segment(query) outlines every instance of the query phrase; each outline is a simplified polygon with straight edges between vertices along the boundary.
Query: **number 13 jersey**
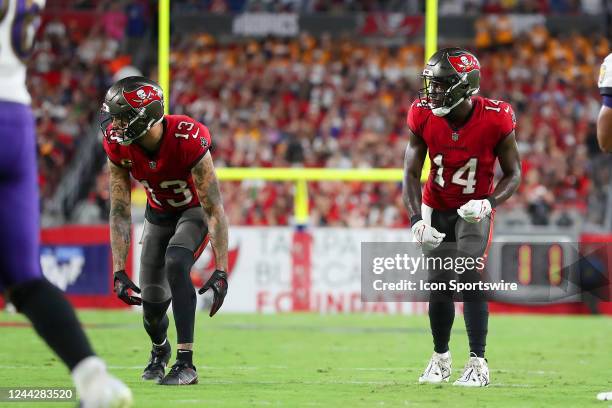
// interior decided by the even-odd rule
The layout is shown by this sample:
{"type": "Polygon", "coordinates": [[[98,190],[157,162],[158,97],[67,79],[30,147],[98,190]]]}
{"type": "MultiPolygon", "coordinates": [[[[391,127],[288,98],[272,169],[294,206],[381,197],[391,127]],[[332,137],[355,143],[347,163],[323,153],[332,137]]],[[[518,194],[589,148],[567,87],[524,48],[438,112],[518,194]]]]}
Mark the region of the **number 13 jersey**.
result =
{"type": "Polygon", "coordinates": [[[515,129],[515,117],[511,106],[505,102],[474,96],[472,100],[474,108],[467,122],[459,129],[452,129],[444,117],[437,117],[428,109],[421,106],[419,100],[414,101],[408,114],[407,124],[412,132],[423,139],[428,148],[431,167],[428,179],[423,190],[423,203],[434,209],[442,211],[456,209],[473,199],[483,199],[489,196],[493,190],[494,168],[496,158],[495,149],[498,144],[515,129]]]}
{"type": "Polygon", "coordinates": [[[126,146],[115,143],[110,143],[104,138],[103,145],[109,159],[116,165],[127,169],[135,179],[139,181],[146,189],[148,205],[159,212],[176,212],[200,205],[193,180],[191,170],[209,150],[211,143],[211,136],[206,126],[187,116],[181,115],[165,115],[163,121],[163,134],[158,151],[153,154],[149,154],[139,145],[135,142],[126,146]]]}

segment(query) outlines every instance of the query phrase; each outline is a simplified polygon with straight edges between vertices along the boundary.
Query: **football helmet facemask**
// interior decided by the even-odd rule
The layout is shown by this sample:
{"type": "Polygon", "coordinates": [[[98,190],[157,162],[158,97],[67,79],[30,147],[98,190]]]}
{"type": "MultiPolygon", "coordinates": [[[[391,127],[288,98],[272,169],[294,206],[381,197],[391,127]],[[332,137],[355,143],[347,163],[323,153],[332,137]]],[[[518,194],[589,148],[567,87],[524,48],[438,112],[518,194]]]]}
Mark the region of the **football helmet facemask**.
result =
{"type": "Polygon", "coordinates": [[[123,145],[129,145],[135,140],[145,135],[150,128],[162,121],[164,114],[164,106],[163,91],[157,83],[147,78],[139,76],[131,76],[118,81],[107,91],[101,108],[99,124],[103,134],[109,143],[119,143],[123,145]]]}
{"type": "Polygon", "coordinates": [[[431,109],[435,116],[445,116],[465,99],[479,92],[480,84],[480,63],[472,53],[460,48],[446,48],[438,51],[429,59],[423,71],[422,77],[424,81],[424,86],[419,92],[419,97],[422,107],[431,109]]]}

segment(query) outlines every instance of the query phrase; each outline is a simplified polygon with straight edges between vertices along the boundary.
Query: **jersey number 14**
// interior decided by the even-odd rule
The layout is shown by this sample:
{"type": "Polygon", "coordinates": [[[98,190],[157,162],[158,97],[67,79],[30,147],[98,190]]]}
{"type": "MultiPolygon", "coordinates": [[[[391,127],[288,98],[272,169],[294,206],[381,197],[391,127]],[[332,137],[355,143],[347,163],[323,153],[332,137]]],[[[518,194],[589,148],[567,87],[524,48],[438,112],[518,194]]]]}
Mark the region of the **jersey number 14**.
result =
{"type": "MultiPolygon", "coordinates": [[[[451,179],[451,183],[464,187],[462,190],[463,194],[471,194],[475,192],[476,180],[476,171],[478,160],[477,158],[470,158],[463,166],[456,170],[451,179]]],[[[443,177],[443,173],[444,169],[443,164],[443,154],[438,154],[433,158],[433,163],[438,167],[434,181],[437,184],[441,187],[445,187],[445,181],[443,177]]]]}

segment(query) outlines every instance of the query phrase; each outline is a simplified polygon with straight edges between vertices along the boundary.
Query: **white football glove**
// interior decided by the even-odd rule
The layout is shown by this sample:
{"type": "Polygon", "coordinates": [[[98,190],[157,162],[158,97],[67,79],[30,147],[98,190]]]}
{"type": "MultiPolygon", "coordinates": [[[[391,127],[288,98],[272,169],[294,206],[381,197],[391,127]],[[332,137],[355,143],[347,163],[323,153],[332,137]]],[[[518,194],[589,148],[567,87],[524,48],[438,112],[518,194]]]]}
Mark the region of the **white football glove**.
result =
{"type": "Polygon", "coordinates": [[[444,238],[446,234],[441,233],[431,226],[426,223],[422,220],[420,220],[411,227],[414,238],[417,243],[425,250],[430,250],[434,249],[440,245],[444,238]]]}
{"type": "Polygon", "coordinates": [[[471,200],[469,201],[458,209],[457,208],[457,213],[466,221],[470,223],[474,223],[479,222],[483,219],[491,214],[492,210],[491,204],[489,200],[485,199],[483,200],[471,200]]]}

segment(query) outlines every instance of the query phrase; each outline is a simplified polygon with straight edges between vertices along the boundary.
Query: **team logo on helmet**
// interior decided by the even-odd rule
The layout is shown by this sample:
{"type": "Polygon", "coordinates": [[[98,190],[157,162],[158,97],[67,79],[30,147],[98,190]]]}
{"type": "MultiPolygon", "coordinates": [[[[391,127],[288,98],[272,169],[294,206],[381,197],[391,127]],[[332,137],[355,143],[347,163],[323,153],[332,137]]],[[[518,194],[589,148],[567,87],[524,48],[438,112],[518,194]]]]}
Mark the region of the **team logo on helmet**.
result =
{"type": "Polygon", "coordinates": [[[450,63],[457,72],[458,73],[466,73],[470,72],[474,70],[480,70],[480,66],[478,61],[473,55],[469,54],[463,54],[455,56],[447,56],[450,63]]]}
{"type": "Polygon", "coordinates": [[[151,85],[144,85],[132,91],[123,91],[123,95],[127,102],[134,108],[141,108],[150,104],[155,101],[160,101],[161,103],[162,97],[161,93],[151,85]]]}

